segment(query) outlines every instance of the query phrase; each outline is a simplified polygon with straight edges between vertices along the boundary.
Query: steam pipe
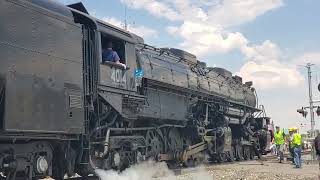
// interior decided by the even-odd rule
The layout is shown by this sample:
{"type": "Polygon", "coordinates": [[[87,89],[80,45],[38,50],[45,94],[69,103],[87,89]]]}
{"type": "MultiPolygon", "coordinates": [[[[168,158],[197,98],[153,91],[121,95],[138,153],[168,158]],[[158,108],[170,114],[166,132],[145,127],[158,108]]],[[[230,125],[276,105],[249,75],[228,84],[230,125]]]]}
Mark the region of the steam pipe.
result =
{"type": "Polygon", "coordinates": [[[104,151],[103,156],[105,156],[108,152],[109,148],[109,144],[110,132],[112,130],[108,129],[107,132],[104,145],[104,151]]]}

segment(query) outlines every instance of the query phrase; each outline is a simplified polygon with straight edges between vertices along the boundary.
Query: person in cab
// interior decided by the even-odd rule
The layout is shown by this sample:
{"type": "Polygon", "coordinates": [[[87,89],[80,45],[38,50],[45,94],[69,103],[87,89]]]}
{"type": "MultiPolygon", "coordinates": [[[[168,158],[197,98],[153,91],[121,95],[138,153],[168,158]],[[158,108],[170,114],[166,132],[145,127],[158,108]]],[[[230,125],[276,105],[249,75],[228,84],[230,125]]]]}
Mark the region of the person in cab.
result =
{"type": "Polygon", "coordinates": [[[108,43],[107,41],[107,46],[104,50],[103,48],[102,57],[102,63],[108,62],[112,62],[121,66],[125,69],[126,69],[126,65],[120,62],[120,58],[117,52],[113,50],[113,45],[111,41],[109,41],[108,43]]]}

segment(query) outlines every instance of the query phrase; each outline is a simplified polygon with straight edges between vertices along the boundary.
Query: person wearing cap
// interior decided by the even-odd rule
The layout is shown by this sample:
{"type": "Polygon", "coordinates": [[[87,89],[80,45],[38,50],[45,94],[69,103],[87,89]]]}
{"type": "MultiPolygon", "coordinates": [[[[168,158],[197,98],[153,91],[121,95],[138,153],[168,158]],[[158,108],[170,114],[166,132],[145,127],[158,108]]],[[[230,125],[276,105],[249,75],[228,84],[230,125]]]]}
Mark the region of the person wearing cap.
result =
{"type": "Polygon", "coordinates": [[[277,156],[280,163],[282,163],[283,157],[284,146],[285,140],[285,134],[282,129],[281,131],[279,126],[276,126],[276,130],[274,134],[274,142],[276,146],[277,152],[277,156]]]}
{"type": "Polygon", "coordinates": [[[113,48],[113,44],[110,40],[108,43],[107,41],[106,47],[108,48],[103,49],[102,54],[102,63],[109,62],[111,62],[117,64],[121,66],[125,69],[126,69],[126,65],[120,62],[120,58],[116,51],[115,51],[111,48],[113,48]]]}
{"type": "Polygon", "coordinates": [[[295,167],[297,168],[301,168],[301,146],[302,142],[301,135],[302,134],[298,133],[297,128],[295,128],[293,129],[294,135],[293,133],[293,138],[292,142],[294,150],[294,157],[295,167]]]}
{"type": "Polygon", "coordinates": [[[289,128],[289,138],[288,142],[289,146],[289,150],[291,158],[292,164],[294,164],[294,149],[292,144],[293,138],[293,133],[294,135],[293,130],[295,128],[289,128]]]}

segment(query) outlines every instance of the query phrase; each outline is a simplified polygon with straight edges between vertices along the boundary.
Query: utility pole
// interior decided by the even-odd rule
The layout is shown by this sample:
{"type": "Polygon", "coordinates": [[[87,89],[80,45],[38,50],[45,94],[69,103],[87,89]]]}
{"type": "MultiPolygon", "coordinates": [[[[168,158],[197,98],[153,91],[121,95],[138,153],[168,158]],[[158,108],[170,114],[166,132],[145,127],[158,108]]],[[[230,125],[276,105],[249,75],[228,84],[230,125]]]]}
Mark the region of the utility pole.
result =
{"type": "Polygon", "coordinates": [[[308,71],[308,80],[309,96],[310,110],[311,126],[311,136],[313,139],[314,135],[314,129],[315,123],[314,118],[314,114],[313,107],[314,109],[313,103],[312,86],[312,77],[311,66],[312,66],[315,64],[307,63],[308,64],[304,67],[306,67],[308,71]]]}

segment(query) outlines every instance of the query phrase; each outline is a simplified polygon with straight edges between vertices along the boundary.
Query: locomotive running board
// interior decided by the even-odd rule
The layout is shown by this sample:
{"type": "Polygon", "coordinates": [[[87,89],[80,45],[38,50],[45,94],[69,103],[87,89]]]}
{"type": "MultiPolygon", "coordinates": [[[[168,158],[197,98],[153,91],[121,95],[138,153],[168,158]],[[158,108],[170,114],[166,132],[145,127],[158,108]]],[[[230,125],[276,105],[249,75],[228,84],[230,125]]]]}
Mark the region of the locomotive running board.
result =
{"type": "Polygon", "coordinates": [[[196,154],[205,150],[209,147],[208,146],[206,142],[202,142],[188,147],[187,149],[182,152],[173,153],[163,154],[159,154],[158,156],[158,160],[161,161],[179,160],[182,162],[186,162],[191,157],[196,154]]]}

